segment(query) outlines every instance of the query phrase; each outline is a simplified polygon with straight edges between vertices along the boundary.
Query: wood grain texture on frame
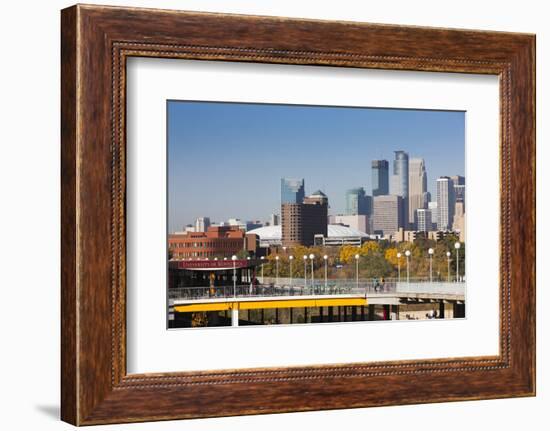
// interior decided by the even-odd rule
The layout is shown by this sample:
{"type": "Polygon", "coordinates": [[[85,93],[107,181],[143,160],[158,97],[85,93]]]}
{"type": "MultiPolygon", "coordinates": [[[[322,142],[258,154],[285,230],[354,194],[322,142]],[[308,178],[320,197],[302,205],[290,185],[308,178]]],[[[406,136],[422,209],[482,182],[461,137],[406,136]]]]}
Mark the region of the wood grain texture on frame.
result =
{"type": "Polygon", "coordinates": [[[62,151],[62,287],[62,344],[61,415],[63,420],[78,425],[360,407],[535,395],[535,39],[534,35],[354,23],[78,5],[62,11],[61,45],[62,49],[62,151]],[[475,357],[236,370],[126,375],[125,312],[126,284],[125,250],[126,59],[130,56],[334,66],[365,68],[495,74],[500,77],[501,135],[500,354],[494,357],[475,357]]]}

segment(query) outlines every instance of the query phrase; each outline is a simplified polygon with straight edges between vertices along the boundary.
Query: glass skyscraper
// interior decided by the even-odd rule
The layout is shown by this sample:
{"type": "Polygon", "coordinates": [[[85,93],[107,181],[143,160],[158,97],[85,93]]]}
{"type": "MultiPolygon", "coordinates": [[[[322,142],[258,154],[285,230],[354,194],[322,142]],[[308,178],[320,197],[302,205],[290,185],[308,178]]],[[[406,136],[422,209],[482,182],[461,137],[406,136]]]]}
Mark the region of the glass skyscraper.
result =
{"type": "Polygon", "coordinates": [[[408,197],[409,183],[409,158],[408,154],[404,151],[398,150],[400,151],[395,151],[395,158],[393,162],[392,189],[391,194],[399,196],[406,198],[408,197]]]}
{"type": "Polygon", "coordinates": [[[304,179],[285,178],[281,178],[281,204],[290,204],[303,203],[305,192],[304,179]]]}
{"type": "Polygon", "coordinates": [[[445,176],[439,177],[436,181],[437,189],[437,208],[438,212],[437,223],[437,227],[439,231],[446,231],[451,230],[454,214],[455,201],[453,184],[451,178],[445,176]]]}
{"type": "Polygon", "coordinates": [[[372,196],[389,195],[389,165],[387,160],[372,160],[372,196]]]}
{"type": "Polygon", "coordinates": [[[393,161],[393,174],[391,177],[390,194],[402,197],[402,207],[403,213],[402,218],[405,228],[408,229],[409,219],[408,215],[409,193],[409,156],[405,151],[400,150],[394,151],[395,155],[395,159],[393,161]]]}
{"type": "Polygon", "coordinates": [[[350,189],[346,191],[346,215],[370,215],[369,203],[363,187],[356,188],[350,189]]]}

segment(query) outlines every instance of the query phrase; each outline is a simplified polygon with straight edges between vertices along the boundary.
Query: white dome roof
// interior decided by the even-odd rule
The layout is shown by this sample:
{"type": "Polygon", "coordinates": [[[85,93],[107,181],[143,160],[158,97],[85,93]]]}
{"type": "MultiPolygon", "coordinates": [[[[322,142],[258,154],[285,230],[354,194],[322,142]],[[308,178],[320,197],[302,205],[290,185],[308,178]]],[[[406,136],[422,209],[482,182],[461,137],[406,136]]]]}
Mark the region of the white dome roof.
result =
{"type": "Polygon", "coordinates": [[[261,240],[280,240],[282,236],[281,229],[281,225],[275,226],[266,226],[254,229],[247,231],[247,235],[249,233],[258,235],[261,240]]]}
{"type": "MultiPolygon", "coordinates": [[[[329,224],[327,227],[328,238],[362,237],[368,237],[368,234],[349,227],[336,224],[329,224]]],[[[281,240],[282,236],[281,229],[281,225],[275,226],[267,226],[254,229],[247,232],[258,235],[261,240],[281,240]]]]}
{"type": "Polygon", "coordinates": [[[368,237],[368,234],[355,229],[337,224],[328,224],[328,238],[335,237],[339,238],[344,237],[368,237]]]}

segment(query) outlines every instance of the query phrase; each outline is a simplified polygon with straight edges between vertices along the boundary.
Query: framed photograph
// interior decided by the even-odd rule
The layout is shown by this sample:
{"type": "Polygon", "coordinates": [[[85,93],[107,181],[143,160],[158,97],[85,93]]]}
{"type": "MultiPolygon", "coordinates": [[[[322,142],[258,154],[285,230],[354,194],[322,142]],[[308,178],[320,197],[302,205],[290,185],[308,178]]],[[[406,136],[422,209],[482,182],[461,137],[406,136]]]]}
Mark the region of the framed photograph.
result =
{"type": "Polygon", "coordinates": [[[535,35],[81,5],[62,10],[62,347],[62,420],[78,425],[302,411],[535,395],[535,35]]]}

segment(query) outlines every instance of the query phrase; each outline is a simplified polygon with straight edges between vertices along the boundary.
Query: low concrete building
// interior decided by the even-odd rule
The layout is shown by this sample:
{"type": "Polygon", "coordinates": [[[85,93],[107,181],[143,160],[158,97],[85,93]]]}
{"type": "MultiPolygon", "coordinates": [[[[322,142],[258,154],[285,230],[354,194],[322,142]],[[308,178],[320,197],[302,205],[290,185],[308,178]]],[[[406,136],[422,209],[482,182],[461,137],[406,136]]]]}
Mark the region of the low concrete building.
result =
{"type": "Polygon", "coordinates": [[[416,238],[418,232],[416,231],[404,230],[403,228],[399,228],[394,234],[391,239],[396,242],[414,242],[416,238]]]}

